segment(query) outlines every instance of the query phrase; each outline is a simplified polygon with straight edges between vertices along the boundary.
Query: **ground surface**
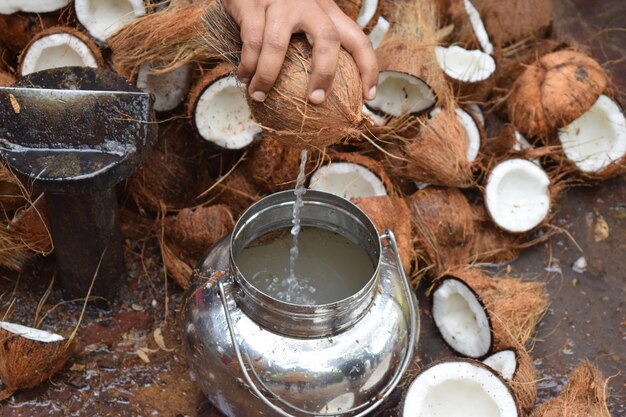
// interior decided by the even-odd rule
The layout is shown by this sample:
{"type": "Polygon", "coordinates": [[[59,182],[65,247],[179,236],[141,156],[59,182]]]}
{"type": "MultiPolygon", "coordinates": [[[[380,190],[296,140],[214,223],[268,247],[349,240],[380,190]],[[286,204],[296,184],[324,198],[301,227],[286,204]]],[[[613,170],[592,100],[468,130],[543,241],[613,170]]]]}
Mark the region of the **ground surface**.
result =
{"type": "MultiPolygon", "coordinates": [[[[163,269],[158,260],[158,248],[155,240],[144,242],[127,241],[127,260],[131,271],[127,284],[120,290],[121,298],[107,313],[88,306],[81,323],[79,335],[81,350],[62,371],[41,387],[19,393],[0,406],[0,417],[75,416],[184,416],[203,417],[219,415],[203,398],[186,366],[178,337],[178,315],[184,296],[174,284],[164,285],[163,269]]],[[[626,416],[626,240],[626,178],[622,177],[597,187],[569,190],[563,199],[555,223],[564,230],[546,244],[527,251],[511,265],[512,272],[526,275],[527,279],[547,280],[551,301],[550,309],[541,324],[532,354],[542,379],[539,383],[539,402],[555,395],[561,390],[567,374],[580,359],[588,358],[609,377],[609,407],[614,417],[626,416]],[[584,255],[590,268],[584,273],[573,272],[572,263],[584,255]]],[[[617,84],[622,91],[626,90],[626,30],[623,23],[626,7],[624,1],[559,0],[556,9],[558,17],[555,29],[560,34],[590,45],[596,58],[608,63],[617,84]]],[[[6,312],[14,298],[11,319],[28,325],[41,320],[41,327],[69,333],[79,320],[83,300],[60,304],[60,295],[54,290],[39,313],[36,308],[53,276],[51,261],[42,261],[20,277],[0,277],[0,313],[6,312]]],[[[419,352],[423,363],[451,355],[436,335],[422,295],[422,326],[419,352]]],[[[382,415],[393,416],[398,413],[391,405],[382,415]]]]}

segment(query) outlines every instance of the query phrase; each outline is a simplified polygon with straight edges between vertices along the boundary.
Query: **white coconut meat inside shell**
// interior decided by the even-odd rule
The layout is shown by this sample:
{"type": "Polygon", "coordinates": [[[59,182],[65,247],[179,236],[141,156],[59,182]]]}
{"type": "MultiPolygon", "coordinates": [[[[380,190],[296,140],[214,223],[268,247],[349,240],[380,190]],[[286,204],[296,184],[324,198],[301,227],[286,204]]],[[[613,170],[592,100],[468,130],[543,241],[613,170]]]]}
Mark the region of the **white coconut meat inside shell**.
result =
{"type": "Polygon", "coordinates": [[[455,45],[448,47],[435,46],[435,54],[439,65],[446,75],[455,80],[471,83],[483,81],[489,78],[494,72],[496,68],[495,60],[489,55],[479,50],[467,50],[461,47],[455,45]]]}
{"type": "Polygon", "coordinates": [[[47,13],[56,11],[66,6],[70,3],[70,0],[0,0],[0,14],[11,14],[19,12],[34,13],[47,13]]]}
{"type": "Polygon", "coordinates": [[[414,114],[428,109],[434,105],[436,98],[432,89],[423,81],[417,77],[404,73],[393,71],[382,71],[379,75],[376,98],[365,103],[370,110],[392,116],[397,117],[407,114],[414,114]]]}
{"type": "Polygon", "coordinates": [[[481,108],[478,104],[474,103],[467,105],[467,108],[470,113],[474,115],[481,124],[483,126],[485,126],[485,118],[481,108]]]}
{"type": "Polygon", "coordinates": [[[356,23],[362,28],[366,27],[372,19],[376,13],[379,4],[379,0],[363,0],[359,14],[356,19],[356,23]]]}
{"type": "Polygon", "coordinates": [[[550,207],[550,179],[543,169],[531,161],[523,159],[511,159],[498,164],[493,170],[489,176],[485,190],[486,200],[486,206],[494,222],[504,230],[514,233],[521,233],[530,231],[542,223],[549,213],[550,207]]]}
{"type": "Polygon", "coordinates": [[[432,366],[418,375],[408,388],[406,395],[402,413],[402,417],[518,417],[517,405],[513,395],[501,378],[492,371],[481,364],[467,361],[447,361],[432,366]]]}
{"type": "Polygon", "coordinates": [[[370,121],[375,125],[378,126],[384,126],[388,123],[389,119],[389,117],[382,116],[372,111],[365,105],[363,105],[362,110],[362,114],[370,121]]]}
{"type": "Polygon", "coordinates": [[[75,0],[74,4],[76,15],[79,21],[93,38],[105,43],[107,38],[129,22],[146,14],[146,7],[143,0],[75,0]]]}
{"type": "Polygon", "coordinates": [[[60,335],[37,329],[32,328],[17,324],[8,322],[0,321],[0,328],[14,334],[25,338],[31,340],[44,343],[49,343],[56,342],[64,340],[64,337],[60,336],[60,335]]]}
{"type": "Polygon", "coordinates": [[[201,136],[206,140],[226,149],[240,149],[249,145],[262,130],[253,118],[245,96],[245,88],[233,74],[218,79],[208,86],[198,99],[194,113],[194,122],[201,136]]]}
{"type": "Polygon", "coordinates": [[[153,73],[151,64],[144,64],[139,69],[136,83],[138,88],[145,92],[151,93],[155,95],[154,109],[160,112],[173,110],[182,102],[189,91],[191,84],[191,69],[189,65],[184,65],[171,71],[164,73],[153,73]]]}
{"type": "Polygon", "coordinates": [[[559,138],[565,154],[581,171],[590,173],[599,172],[613,163],[622,159],[626,154],[626,121],[621,109],[615,102],[605,95],[601,95],[590,109],[577,119],[559,131],[559,138]]]}
{"type": "Polygon", "coordinates": [[[315,190],[328,192],[347,199],[366,197],[385,196],[387,192],[383,183],[375,174],[364,167],[357,164],[346,162],[334,162],[320,168],[312,175],[309,188],[315,190]]]}
{"type": "Polygon", "coordinates": [[[381,16],[380,16],[377,21],[376,25],[374,27],[370,32],[368,36],[372,45],[373,49],[377,49],[383,41],[386,35],[390,28],[390,24],[388,20],[381,16]]]}
{"type": "Polygon", "coordinates": [[[89,47],[79,38],[68,33],[58,33],[45,36],[33,42],[25,52],[20,71],[22,76],[35,72],[55,68],[77,66],[97,68],[98,66],[97,60],[89,47]]]}
{"type": "Polygon", "coordinates": [[[472,3],[468,0],[464,0],[464,6],[468,16],[471,25],[475,35],[483,51],[487,54],[491,55],[493,52],[493,45],[490,40],[487,32],[483,22],[478,11],[472,3]]]}
{"type": "Polygon", "coordinates": [[[495,353],[486,358],[483,363],[488,366],[502,376],[505,380],[509,381],[512,380],[517,369],[517,358],[515,352],[512,350],[504,350],[495,353]]]}
{"type": "Polygon", "coordinates": [[[436,289],[433,294],[432,316],[437,327],[444,340],[457,352],[473,358],[484,356],[490,350],[492,339],[489,321],[483,306],[473,291],[464,283],[455,279],[445,279],[436,289]]]}

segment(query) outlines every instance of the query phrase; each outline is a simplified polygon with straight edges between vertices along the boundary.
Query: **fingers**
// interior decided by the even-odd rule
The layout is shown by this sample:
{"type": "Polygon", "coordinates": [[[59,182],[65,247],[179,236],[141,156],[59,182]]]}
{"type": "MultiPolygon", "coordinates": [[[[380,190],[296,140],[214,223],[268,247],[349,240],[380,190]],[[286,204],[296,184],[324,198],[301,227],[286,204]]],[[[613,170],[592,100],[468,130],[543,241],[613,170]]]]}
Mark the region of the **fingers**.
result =
{"type": "Polygon", "coordinates": [[[239,80],[245,84],[249,84],[256,71],[259,58],[262,49],[263,41],[263,35],[265,24],[265,11],[262,7],[250,12],[243,20],[241,24],[241,36],[243,44],[240,62],[237,73],[239,80]]]}

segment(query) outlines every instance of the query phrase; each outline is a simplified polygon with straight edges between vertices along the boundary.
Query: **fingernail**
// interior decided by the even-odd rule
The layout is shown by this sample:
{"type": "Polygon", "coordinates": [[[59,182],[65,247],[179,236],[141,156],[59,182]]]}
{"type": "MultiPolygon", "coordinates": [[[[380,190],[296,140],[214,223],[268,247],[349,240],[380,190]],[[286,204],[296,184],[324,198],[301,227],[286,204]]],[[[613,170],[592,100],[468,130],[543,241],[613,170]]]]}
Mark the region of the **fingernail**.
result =
{"type": "Polygon", "coordinates": [[[324,99],[325,98],[325,94],[324,90],[320,89],[316,89],[318,90],[314,90],[310,95],[310,100],[315,103],[321,103],[324,99]]]}
{"type": "Polygon", "coordinates": [[[369,90],[368,97],[366,97],[370,100],[374,99],[376,96],[377,91],[377,87],[375,86],[374,86],[369,90]]]}
{"type": "Polygon", "coordinates": [[[266,99],[266,95],[264,92],[260,91],[255,91],[255,92],[251,94],[251,96],[255,101],[262,102],[266,99]]]}

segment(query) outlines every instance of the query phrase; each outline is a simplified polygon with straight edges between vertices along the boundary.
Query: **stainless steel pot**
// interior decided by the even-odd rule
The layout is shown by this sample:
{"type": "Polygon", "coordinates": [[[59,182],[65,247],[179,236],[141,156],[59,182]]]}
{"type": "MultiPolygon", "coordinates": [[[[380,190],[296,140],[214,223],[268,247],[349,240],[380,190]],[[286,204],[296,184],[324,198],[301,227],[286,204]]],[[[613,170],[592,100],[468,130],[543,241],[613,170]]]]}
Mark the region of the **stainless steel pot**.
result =
{"type": "Polygon", "coordinates": [[[273,194],[256,203],[242,215],[231,235],[216,245],[202,263],[195,275],[195,283],[185,306],[184,340],[188,361],[207,397],[228,417],[267,416],[364,416],[377,408],[393,390],[414,358],[419,326],[417,302],[402,269],[394,237],[390,231],[379,237],[370,219],[349,201],[331,194],[307,190],[301,212],[301,225],[328,229],[341,234],[366,250],[376,266],[374,274],[358,292],[338,302],[322,305],[296,305],[277,300],[258,290],[240,273],[234,260],[247,244],[266,233],[291,226],[294,196],[292,191],[273,194]]]}

